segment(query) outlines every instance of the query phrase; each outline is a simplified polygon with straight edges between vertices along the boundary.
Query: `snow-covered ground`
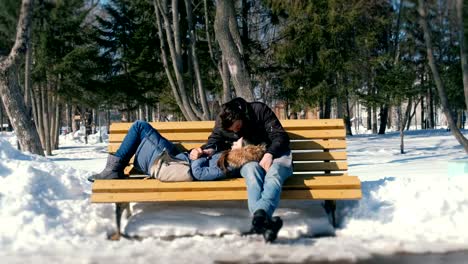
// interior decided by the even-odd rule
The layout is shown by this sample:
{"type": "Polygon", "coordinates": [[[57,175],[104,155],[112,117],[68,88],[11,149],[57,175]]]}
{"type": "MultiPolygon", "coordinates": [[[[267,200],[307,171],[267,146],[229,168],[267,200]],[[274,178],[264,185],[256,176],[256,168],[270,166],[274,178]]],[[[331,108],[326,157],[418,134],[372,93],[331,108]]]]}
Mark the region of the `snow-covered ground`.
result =
{"type": "Polygon", "coordinates": [[[285,224],[276,243],[266,245],[261,237],[243,237],[239,234],[248,229],[250,222],[246,202],[206,202],[139,204],[134,205],[134,214],[125,225],[125,233],[145,238],[141,240],[123,240],[116,242],[106,240],[106,236],[114,226],[113,205],[89,203],[91,185],[85,179],[105,166],[106,143],[97,143],[97,137],[92,138],[87,146],[78,135],[61,137],[60,149],[54,152],[54,156],[46,158],[22,153],[16,150],[15,135],[4,133],[0,135],[0,258],[2,263],[129,263],[163,263],[262,262],[305,262],[317,260],[362,260],[377,254],[448,252],[468,249],[468,157],[451,134],[443,130],[409,131],[405,137],[406,155],[399,154],[399,133],[390,133],[384,136],[368,135],[355,136],[348,139],[349,173],[360,177],[362,181],[363,197],[359,202],[347,201],[337,203],[342,226],[334,232],[318,201],[283,201],[277,212],[284,220],[285,224]]]}

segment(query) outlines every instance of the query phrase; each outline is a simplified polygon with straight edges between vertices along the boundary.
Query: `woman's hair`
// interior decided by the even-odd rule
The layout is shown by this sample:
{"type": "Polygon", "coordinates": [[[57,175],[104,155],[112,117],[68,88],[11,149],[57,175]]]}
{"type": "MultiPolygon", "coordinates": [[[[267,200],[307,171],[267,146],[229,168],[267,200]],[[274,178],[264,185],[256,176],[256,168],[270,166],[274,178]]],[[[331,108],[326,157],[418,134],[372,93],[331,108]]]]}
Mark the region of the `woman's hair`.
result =
{"type": "Polygon", "coordinates": [[[222,152],[218,161],[218,165],[224,173],[228,173],[228,167],[232,169],[236,169],[240,167],[248,162],[253,161],[260,161],[264,154],[266,150],[266,145],[248,145],[238,149],[226,150],[222,152]]]}

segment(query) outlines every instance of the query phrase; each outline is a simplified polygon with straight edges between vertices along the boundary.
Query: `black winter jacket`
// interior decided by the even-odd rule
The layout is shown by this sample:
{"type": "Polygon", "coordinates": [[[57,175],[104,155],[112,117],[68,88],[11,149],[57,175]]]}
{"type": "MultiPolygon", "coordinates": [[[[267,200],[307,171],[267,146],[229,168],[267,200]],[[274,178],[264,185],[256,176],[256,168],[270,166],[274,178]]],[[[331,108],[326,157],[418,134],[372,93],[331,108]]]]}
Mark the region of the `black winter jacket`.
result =
{"type": "Polygon", "coordinates": [[[221,125],[221,121],[218,114],[211,136],[210,135],[206,144],[202,146],[202,149],[207,149],[212,148],[218,151],[230,149],[232,143],[242,137],[250,143],[256,145],[264,143],[267,147],[266,152],[272,154],[275,159],[285,154],[290,150],[289,145],[290,140],[288,135],[285,131],[275,114],[267,105],[261,102],[253,102],[249,103],[241,98],[236,98],[240,106],[246,111],[247,119],[243,124],[241,130],[237,133],[224,130],[221,125]]]}

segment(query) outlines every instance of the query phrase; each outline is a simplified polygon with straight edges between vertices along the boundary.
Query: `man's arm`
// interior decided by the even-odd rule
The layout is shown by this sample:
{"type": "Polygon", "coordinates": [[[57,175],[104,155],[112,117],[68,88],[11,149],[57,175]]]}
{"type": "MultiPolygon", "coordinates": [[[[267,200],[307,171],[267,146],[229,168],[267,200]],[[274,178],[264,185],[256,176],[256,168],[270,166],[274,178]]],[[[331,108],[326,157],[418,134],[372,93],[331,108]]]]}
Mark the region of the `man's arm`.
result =
{"type": "Polygon", "coordinates": [[[268,137],[272,143],[267,149],[266,152],[272,154],[272,158],[277,158],[284,154],[291,149],[289,148],[290,141],[289,136],[282,126],[280,122],[273,111],[269,107],[265,105],[265,108],[263,112],[263,116],[264,128],[267,133],[268,137]]]}

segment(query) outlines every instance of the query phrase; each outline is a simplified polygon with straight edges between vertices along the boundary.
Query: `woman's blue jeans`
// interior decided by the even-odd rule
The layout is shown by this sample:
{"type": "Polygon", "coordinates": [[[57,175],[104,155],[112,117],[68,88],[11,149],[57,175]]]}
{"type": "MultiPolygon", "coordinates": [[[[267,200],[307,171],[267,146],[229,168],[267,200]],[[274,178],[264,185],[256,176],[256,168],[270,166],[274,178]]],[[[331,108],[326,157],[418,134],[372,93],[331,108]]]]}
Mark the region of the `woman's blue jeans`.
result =
{"type": "Polygon", "coordinates": [[[135,122],[130,128],[122,143],[117,151],[114,155],[122,159],[124,163],[128,163],[133,155],[135,154],[138,148],[146,136],[148,136],[152,133],[156,133],[154,135],[157,139],[157,143],[162,149],[166,148],[166,149],[170,150],[174,149],[174,145],[169,141],[162,136],[161,136],[159,132],[151,126],[148,122],[139,120],[135,122]]]}
{"type": "Polygon", "coordinates": [[[258,162],[250,162],[242,166],[240,172],[246,183],[248,195],[248,204],[249,210],[252,214],[259,209],[265,210],[270,217],[271,217],[278,206],[280,199],[283,184],[286,179],[291,176],[293,171],[292,166],[292,162],[290,157],[290,153],[278,159],[285,159],[289,162],[275,162],[276,158],[266,174],[265,171],[259,164],[258,162]]]}

